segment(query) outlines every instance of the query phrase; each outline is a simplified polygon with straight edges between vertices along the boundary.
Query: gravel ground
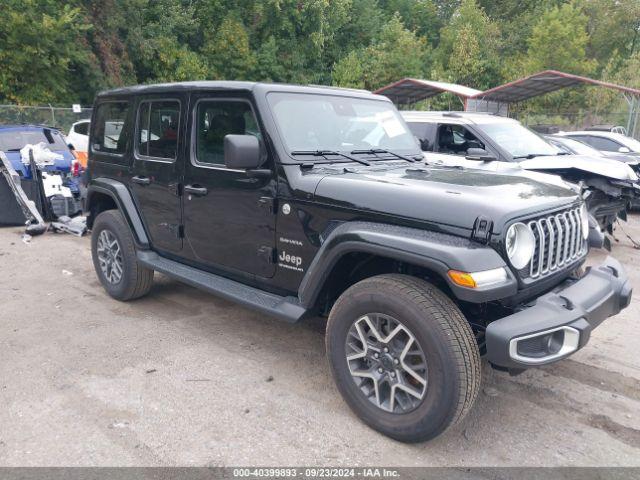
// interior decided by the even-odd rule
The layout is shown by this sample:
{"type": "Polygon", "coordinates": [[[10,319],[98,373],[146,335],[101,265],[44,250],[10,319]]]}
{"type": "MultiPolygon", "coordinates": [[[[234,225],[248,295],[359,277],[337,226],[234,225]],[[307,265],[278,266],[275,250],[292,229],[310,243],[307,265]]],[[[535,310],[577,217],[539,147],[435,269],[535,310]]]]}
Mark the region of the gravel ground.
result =
{"type": "MultiPolygon", "coordinates": [[[[514,377],[484,367],[483,390],[472,412],[462,424],[429,444],[405,445],[381,436],[360,423],[342,401],[330,377],[324,353],[323,323],[317,319],[295,327],[269,318],[157,275],[151,295],[125,305],[109,298],[98,283],[90,260],[89,239],[50,233],[24,244],[20,229],[0,228],[0,427],[0,466],[151,466],[330,465],[441,466],[596,466],[640,466],[640,362],[637,323],[640,301],[636,298],[625,312],[607,321],[593,333],[590,344],[570,359],[514,377]]],[[[640,253],[621,235],[612,253],[625,264],[633,283],[638,283],[640,253]]],[[[624,229],[640,239],[640,216],[632,216],[624,229]]],[[[604,252],[592,252],[590,263],[603,259],[604,252]]]]}

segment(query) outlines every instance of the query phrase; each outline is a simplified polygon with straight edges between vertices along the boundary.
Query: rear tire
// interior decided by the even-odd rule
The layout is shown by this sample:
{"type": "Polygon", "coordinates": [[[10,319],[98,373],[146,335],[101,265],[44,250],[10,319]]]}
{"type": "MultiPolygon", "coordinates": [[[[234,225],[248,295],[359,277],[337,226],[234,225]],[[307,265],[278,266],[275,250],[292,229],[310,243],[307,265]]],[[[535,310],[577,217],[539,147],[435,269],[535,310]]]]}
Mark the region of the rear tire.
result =
{"type": "Polygon", "coordinates": [[[135,245],[131,232],[120,211],[116,210],[108,210],[100,213],[95,220],[93,225],[91,242],[93,263],[98,278],[109,295],[117,300],[126,301],[138,298],[147,294],[152,286],[154,271],[143,266],[137,261],[135,245]]]}
{"type": "Polygon", "coordinates": [[[445,294],[429,283],[410,276],[391,274],[372,277],[355,284],[343,293],[332,308],[327,326],[326,340],[327,354],[332,374],[339,390],[350,408],[369,426],[394,439],[406,442],[415,442],[429,440],[441,434],[464,418],[471,408],[479,392],[481,377],[480,357],[477,343],[468,322],[459,309],[445,294]]]}

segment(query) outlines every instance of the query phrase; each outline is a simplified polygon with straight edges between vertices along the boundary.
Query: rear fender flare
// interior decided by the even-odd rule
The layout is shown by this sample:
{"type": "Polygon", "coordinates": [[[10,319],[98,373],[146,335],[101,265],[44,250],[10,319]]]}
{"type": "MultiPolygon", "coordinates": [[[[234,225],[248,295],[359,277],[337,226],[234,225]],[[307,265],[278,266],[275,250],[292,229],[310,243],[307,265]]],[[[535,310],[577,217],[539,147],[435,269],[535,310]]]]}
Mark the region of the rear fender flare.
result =
{"type": "MultiPolygon", "coordinates": [[[[150,244],[144,225],[132,197],[130,192],[124,183],[108,178],[97,178],[92,180],[88,187],[87,193],[86,206],[87,211],[92,212],[92,198],[97,193],[104,194],[110,196],[124,216],[130,228],[137,246],[143,249],[148,249],[150,244]]],[[[95,219],[91,218],[89,225],[90,227],[95,219]]]]}

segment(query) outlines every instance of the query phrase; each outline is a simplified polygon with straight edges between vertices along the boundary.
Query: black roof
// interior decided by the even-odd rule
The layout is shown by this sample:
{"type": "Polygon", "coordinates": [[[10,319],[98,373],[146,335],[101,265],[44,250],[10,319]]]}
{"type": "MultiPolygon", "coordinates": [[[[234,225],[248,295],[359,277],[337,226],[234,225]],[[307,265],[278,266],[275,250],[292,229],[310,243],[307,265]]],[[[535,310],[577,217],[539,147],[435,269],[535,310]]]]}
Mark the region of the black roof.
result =
{"type": "Polygon", "coordinates": [[[290,92],[328,94],[372,98],[376,98],[384,100],[389,100],[385,97],[375,95],[365,90],[350,89],[337,87],[314,85],[307,85],[309,86],[274,83],[268,83],[237,81],[190,81],[184,82],[129,86],[105,91],[98,93],[98,97],[109,96],[121,96],[137,94],[146,94],[175,92],[182,90],[203,90],[260,91],[264,93],[271,91],[288,91],[290,92]]]}

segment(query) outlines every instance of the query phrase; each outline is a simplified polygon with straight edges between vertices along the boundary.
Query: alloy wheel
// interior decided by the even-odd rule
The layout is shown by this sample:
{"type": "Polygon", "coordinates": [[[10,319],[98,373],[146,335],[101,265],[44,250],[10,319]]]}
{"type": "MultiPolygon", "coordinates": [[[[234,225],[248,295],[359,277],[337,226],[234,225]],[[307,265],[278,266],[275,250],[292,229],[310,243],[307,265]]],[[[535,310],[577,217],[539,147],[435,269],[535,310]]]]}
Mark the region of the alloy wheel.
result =
{"type": "Polygon", "coordinates": [[[346,358],[352,378],[364,396],[376,406],[390,413],[407,413],[417,408],[422,402],[426,394],[428,374],[425,354],[410,330],[398,320],[390,316],[372,312],[363,316],[354,321],[348,333],[346,341],[346,358]]]}
{"type": "Polygon", "coordinates": [[[111,284],[116,284],[121,281],[123,273],[123,258],[121,248],[117,239],[113,233],[106,229],[100,232],[97,242],[97,254],[101,271],[105,279],[111,284]]]}

